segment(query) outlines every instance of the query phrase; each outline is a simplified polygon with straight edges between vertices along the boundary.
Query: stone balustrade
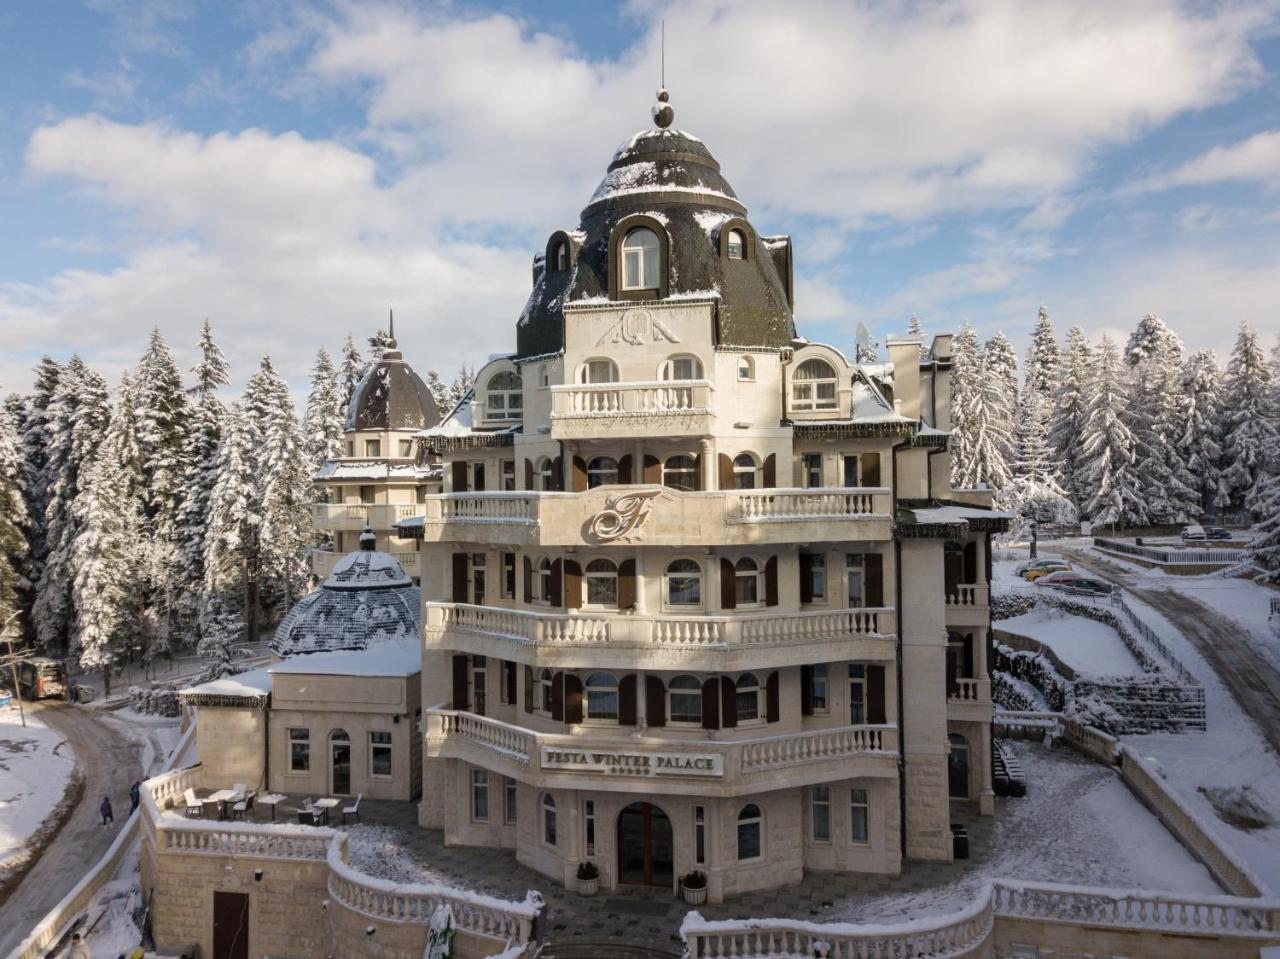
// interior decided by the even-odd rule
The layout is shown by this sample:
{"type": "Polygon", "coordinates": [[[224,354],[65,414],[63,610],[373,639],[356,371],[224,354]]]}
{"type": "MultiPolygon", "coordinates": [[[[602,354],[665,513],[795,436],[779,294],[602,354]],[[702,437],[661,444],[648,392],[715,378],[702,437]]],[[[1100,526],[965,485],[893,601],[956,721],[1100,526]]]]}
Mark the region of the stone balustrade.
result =
{"type": "MultiPolygon", "coordinates": [[[[952,702],[979,702],[984,700],[981,680],[965,678],[951,679],[951,686],[948,691],[948,700],[952,702]]],[[[989,700],[989,691],[985,698],[989,700]]]]}
{"type": "Polygon", "coordinates": [[[467,712],[436,707],[427,711],[427,737],[444,740],[455,738],[468,740],[523,764],[527,764],[535,756],[538,737],[536,733],[524,728],[467,712]]]}
{"type": "Polygon", "coordinates": [[[708,380],[680,380],[618,383],[557,385],[552,387],[551,435],[558,439],[592,438],[606,434],[617,435],[620,426],[628,437],[665,436],[673,432],[705,432],[711,416],[710,406],[714,385],[708,380]]]}
{"type": "Polygon", "coordinates": [[[846,757],[869,752],[896,751],[896,726],[891,724],[842,727],[831,730],[822,730],[786,736],[776,736],[741,744],[741,768],[744,773],[825,759],[846,757]]]}
{"type": "Polygon", "coordinates": [[[976,583],[974,584],[958,584],[953,587],[953,591],[947,597],[947,605],[953,607],[985,607],[989,605],[989,586],[985,583],[976,583]]]}
{"type": "Polygon", "coordinates": [[[359,530],[367,526],[375,530],[390,530],[395,522],[422,515],[424,507],[420,504],[313,503],[311,507],[312,523],[317,529],[340,530],[359,530]]]}
{"type": "Polygon", "coordinates": [[[731,511],[728,521],[742,523],[777,522],[794,522],[798,520],[827,519],[840,519],[875,515],[888,509],[887,490],[864,488],[835,489],[786,488],[736,492],[736,507],[731,511]]]}

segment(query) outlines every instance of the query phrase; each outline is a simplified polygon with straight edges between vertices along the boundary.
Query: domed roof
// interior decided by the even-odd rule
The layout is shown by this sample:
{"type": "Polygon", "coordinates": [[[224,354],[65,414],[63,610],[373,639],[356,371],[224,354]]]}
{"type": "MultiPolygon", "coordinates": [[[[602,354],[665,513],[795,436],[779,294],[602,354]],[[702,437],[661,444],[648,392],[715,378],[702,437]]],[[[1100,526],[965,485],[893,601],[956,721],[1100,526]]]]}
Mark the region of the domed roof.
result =
{"type": "Polygon", "coordinates": [[[626,217],[643,214],[666,230],[668,242],[667,296],[694,297],[701,295],[716,300],[717,343],[745,347],[787,347],[795,334],[792,311],[789,237],[760,237],[746,219],[746,208],[721,173],[720,165],[702,141],[687,132],[668,128],[674,115],[662,90],[654,114],[660,128],[637,133],[620,146],[582,214],[578,230],[564,234],[575,248],[570,269],[537,271],[534,289],[520,318],[517,334],[519,357],[560,351],[564,344],[563,308],[567,303],[609,297],[610,239],[616,226],[626,217]],[[747,243],[746,258],[731,260],[722,254],[721,229],[727,224],[743,230],[747,243]]]}
{"type": "Polygon", "coordinates": [[[432,428],[440,423],[440,414],[430,391],[423,380],[404,360],[394,336],[393,319],[387,346],[380,359],[372,365],[354,389],[348,408],[345,430],[418,430],[432,428]]]}
{"type": "Polygon", "coordinates": [[[421,593],[392,555],[370,549],[373,537],[369,532],[368,540],[362,535],[362,549],[343,557],[321,586],[306,596],[290,609],[276,630],[268,648],[277,655],[340,650],[359,650],[387,640],[418,636],[421,617],[421,593]]]}

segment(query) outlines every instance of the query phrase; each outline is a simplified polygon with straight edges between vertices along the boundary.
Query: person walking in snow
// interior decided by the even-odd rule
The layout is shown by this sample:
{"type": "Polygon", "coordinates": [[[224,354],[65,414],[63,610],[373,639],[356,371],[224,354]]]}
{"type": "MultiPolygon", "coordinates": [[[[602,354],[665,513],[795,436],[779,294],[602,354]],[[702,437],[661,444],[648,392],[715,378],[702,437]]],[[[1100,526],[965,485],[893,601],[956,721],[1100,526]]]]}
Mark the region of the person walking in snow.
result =
{"type": "Polygon", "coordinates": [[[114,819],[112,806],[109,797],[104,796],[100,805],[100,811],[102,815],[104,827],[110,823],[114,824],[114,819]]]}
{"type": "Polygon", "coordinates": [[[130,814],[136,811],[140,803],[140,781],[136,781],[130,788],[131,807],[130,814]]]}
{"type": "Polygon", "coordinates": [[[72,938],[71,948],[67,954],[67,959],[91,959],[91,952],[79,933],[75,933],[72,938]]]}

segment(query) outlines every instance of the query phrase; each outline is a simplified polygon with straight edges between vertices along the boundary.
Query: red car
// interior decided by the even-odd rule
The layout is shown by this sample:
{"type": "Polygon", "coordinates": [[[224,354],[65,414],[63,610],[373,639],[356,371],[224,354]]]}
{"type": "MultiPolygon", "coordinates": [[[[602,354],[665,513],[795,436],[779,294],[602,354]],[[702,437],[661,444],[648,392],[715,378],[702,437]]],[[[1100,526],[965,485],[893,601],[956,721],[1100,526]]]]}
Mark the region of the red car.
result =
{"type": "Polygon", "coordinates": [[[1073,570],[1059,570],[1037,578],[1034,582],[1036,586],[1046,586],[1054,588],[1059,588],[1069,586],[1086,577],[1073,570]]]}

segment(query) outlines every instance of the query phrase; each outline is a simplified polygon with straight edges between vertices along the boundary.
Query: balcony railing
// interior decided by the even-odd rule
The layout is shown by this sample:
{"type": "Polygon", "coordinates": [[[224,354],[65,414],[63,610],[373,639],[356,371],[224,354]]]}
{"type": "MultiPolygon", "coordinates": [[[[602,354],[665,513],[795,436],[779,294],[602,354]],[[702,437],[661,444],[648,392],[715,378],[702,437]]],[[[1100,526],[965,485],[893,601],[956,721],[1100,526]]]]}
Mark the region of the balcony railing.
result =
{"type": "Polygon", "coordinates": [[[616,431],[619,423],[627,423],[627,435],[660,435],[673,428],[682,428],[687,432],[705,432],[710,418],[710,398],[715,386],[708,380],[682,380],[624,383],[582,384],[552,386],[551,434],[561,439],[597,435],[602,428],[616,431]]]}
{"type": "Polygon", "coordinates": [[[947,597],[947,606],[960,607],[986,607],[989,603],[989,586],[984,583],[981,584],[958,584],[952,588],[953,590],[947,597]]]}
{"type": "Polygon", "coordinates": [[[438,706],[426,710],[428,755],[448,757],[464,756],[468,749],[479,750],[472,760],[488,756],[525,767],[524,776],[539,773],[551,777],[571,774],[681,779],[702,778],[740,784],[756,775],[793,767],[805,767],[817,777],[830,771],[815,767],[830,762],[841,764],[860,756],[895,760],[898,744],[896,724],[847,726],[808,732],[793,732],[740,740],[703,740],[640,738],[629,736],[547,734],[483,716],[438,706]]]}
{"type": "Polygon", "coordinates": [[[312,523],[316,528],[335,530],[358,530],[367,525],[376,531],[390,530],[397,521],[421,516],[426,508],[421,504],[312,503],[312,523]]]}
{"type": "Polygon", "coordinates": [[[971,702],[975,703],[989,701],[989,683],[978,679],[960,678],[951,680],[948,689],[948,700],[952,702],[971,702]]]}
{"type": "Polygon", "coordinates": [[[877,502],[876,494],[889,492],[881,489],[833,489],[784,488],[738,492],[734,506],[727,518],[729,522],[790,522],[817,519],[837,519],[876,515],[878,506],[887,509],[887,502],[877,502]]]}

